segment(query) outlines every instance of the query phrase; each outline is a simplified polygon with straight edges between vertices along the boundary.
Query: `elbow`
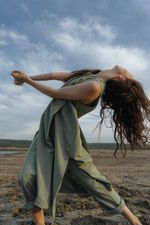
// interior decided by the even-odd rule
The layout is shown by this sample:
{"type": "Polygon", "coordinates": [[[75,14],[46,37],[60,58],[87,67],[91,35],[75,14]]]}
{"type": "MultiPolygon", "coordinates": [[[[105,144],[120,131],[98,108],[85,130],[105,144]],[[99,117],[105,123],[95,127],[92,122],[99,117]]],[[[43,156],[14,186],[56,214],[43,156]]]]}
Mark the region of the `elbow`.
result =
{"type": "Polygon", "coordinates": [[[53,92],[51,93],[49,93],[49,97],[56,99],[61,99],[61,97],[59,91],[58,90],[60,89],[53,89],[53,92]]]}

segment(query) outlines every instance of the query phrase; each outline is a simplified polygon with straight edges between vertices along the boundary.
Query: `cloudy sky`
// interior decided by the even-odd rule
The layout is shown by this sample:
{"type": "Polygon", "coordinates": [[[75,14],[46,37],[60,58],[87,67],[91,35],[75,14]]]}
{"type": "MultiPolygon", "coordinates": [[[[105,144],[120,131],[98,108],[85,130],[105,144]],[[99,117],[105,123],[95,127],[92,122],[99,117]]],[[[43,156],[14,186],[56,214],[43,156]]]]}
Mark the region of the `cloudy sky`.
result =
{"type": "MultiPolygon", "coordinates": [[[[19,87],[14,85],[12,79],[9,74],[13,70],[21,70],[30,75],[44,73],[52,71],[69,71],[84,68],[108,68],[118,64],[128,69],[144,85],[146,93],[150,96],[150,32],[149,28],[150,14],[150,0],[128,0],[124,1],[116,0],[50,0],[17,0],[9,1],[1,0],[0,3],[0,138],[27,139],[32,139],[38,127],[41,114],[51,99],[26,85],[19,87]]],[[[97,141],[97,132],[91,133],[98,122],[98,118],[89,114],[81,118],[79,121],[88,142],[97,141]]],[[[113,135],[110,128],[103,128],[100,141],[103,142],[109,142],[113,141],[113,135]]],[[[63,84],[57,81],[49,81],[48,85],[58,88],[63,84]]],[[[97,115],[99,108],[92,112],[97,115]]]]}

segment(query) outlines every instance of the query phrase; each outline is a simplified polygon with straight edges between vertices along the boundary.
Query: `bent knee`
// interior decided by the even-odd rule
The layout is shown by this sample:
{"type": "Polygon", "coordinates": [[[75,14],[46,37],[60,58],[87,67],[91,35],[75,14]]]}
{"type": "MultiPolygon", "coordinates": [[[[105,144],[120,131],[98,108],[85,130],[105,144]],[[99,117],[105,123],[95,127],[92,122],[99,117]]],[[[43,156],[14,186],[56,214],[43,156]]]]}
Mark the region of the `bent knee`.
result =
{"type": "Polygon", "coordinates": [[[36,175],[31,174],[29,171],[24,171],[26,170],[22,171],[20,172],[22,173],[20,173],[18,178],[19,186],[23,186],[27,184],[31,184],[29,185],[34,184],[35,184],[36,180],[36,175]]]}
{"type": "Polygon", "coordinates": [[[19,177],[19,185],[21,188],[23,193],[26,200],[32,202],[30,201],[34,201],[37,194],[37,180],[35,175],[30,174],[26,175],[22,174],[19,177]]]}

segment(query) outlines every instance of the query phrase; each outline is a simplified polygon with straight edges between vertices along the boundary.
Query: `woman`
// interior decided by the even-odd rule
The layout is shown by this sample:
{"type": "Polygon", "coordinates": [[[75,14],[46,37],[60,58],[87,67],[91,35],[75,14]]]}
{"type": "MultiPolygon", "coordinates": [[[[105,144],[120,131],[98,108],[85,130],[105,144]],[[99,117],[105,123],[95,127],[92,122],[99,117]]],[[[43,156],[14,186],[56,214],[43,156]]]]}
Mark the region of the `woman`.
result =
{"type": "Polygon", "coordinates": [[[125,145],[124,141],[127,140],[132,149],[144,145],[148,140],[148,135],[149,129],[144,123],[145,119],[150,120],[150,101],[146,96],[141,86],[126,69],[116,66],[111,69],[103,70],[84,70],[71,72],[54,72],[30,77],[19,71],[14,71],[10,74],[14,77],[14,84],[21,85],[25,82],[46,95],[53,98],[41,117],[40,126],[33,140],[19,178],[19,182],[25,197],[27,209],[32,209],[32,214],[36,225],[45,225],[43,209],[49,207],[52,211],[53,217],[55,217],[55,210],[56,198],[58,191],[73,193],[89,192],[97,200],[100,205],[111,213],[119,213],[126,217],[132,225],[141,225],[139,219],[129,210],[124,201],[113,188],[111,184],[95,167],[89,154],[85,139],[81,129],[78,124],[77,119],[95,108],[101,96],[101,104],[102,108],[100,113],[101,119],[100,126],[105,118],[105,110],[112,110],[111,120],[115,125],[114,137],[117,143],[116,152],[120,146],[122,150],[125,145]],[[54,89],[36,82],[40,80],[54,80],[52,79],[64,81],[65,83],[60,89],[54,89]]]}

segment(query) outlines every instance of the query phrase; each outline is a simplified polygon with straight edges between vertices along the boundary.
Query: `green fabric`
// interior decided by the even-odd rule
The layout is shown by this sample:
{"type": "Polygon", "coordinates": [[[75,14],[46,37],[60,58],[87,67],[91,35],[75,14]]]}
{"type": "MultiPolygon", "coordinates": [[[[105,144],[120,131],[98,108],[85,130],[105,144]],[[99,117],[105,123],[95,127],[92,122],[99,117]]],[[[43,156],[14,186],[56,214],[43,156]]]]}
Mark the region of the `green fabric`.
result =
{"type": "MultiPolygon", "coordinates": [[[[48,106],[42,115],[38,132],[36,133],[28,152],[27,156],[20,174],[19,179],[20,185],[24,194],[26,202],[26,206],[29,210],[34,207],[47,208],[52,209],[52,214],[55,218],[56,201],[57,193],[59,192],[73,193],[88,192],[92,194],[99,203],[107,209],[112,211],[118,208],[118,214],[122,210],[124,203],[123,199],[116,193],[112,187],[110,182],[103,176],[100,173],[95,167],[89,154],[89,150],[86,143],[83,133],[78,122],[78,118],[95,109],[96,106],[99,101],[100,96],[90,105],[86,105],[79,101],[63,100],[59,100],[53,99],[48,106]]],[[[102,94],[105,88],[105,82],[97,76],[87,72],[84,76],[79,77],[75,77],[67,81],[63,86],[67,86],[89,81],[94,80],[98,82],[102,90],[102,94]]]]}

